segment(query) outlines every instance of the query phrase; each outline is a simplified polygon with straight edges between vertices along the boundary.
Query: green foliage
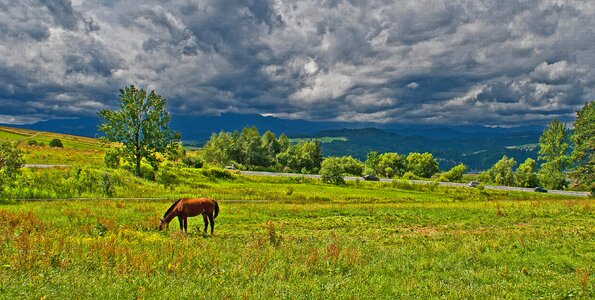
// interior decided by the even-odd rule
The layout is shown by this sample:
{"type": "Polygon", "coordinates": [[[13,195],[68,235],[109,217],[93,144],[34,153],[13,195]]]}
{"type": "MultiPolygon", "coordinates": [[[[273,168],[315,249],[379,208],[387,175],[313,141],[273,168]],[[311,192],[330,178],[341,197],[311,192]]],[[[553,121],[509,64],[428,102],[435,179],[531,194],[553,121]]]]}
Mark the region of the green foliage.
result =
{"type": "Polygon", "coordinates": [[[412,172],[417,176],[425,178],[429,178],[439,171],[438,162],[433,158],[432,154],[427,152],[422,154],[414,152],[408,154],[406,159],[407,163],[407,169],[412,172]]]}
{"type": "Polygon", "coordinates": [[[519,165],[518,169],[516,170],[515,175],[516,184],[521,187],[529,188],[530,187],[534,187],[538,186],[538,182],[536,172],[536,161],[528,157],[523,163],[519,165]]]}
{"type": "Polygon", "coordinates": [[[186,166],[192,168],[202,168],[204,164],[204,162],[200,157],[196,156],[184,156],[182,159],[182,163],[186,166]]]}
{"type": "Polygon", "coordinates": [[[320,172],[321,178],[324,183],[339,185],[345,184],[345,179],[344,181],[343,175],[344,171],[341,158],[330,157],[323,160],[320,172]]]}
{"type": "Polygon", "coordinates": [[[480,174],[480,181],[485,182],[489,182],[494,183],[499,185],[512,186],[515,184],[513,169],[516,165],[514,158],[508,158],[507,156],[503,156],[499,161],[494,164],[490,169],[480,174]]]}
{"type": "Polygon", "coordinates": [[[402,179],[407,180],[419,180],[424,179],[411,172],[412,171],[408,171],[403,174],[402,179]]]}
{"type": "Polygon", "coordinates": [[[220,179],[234,179],[233,175],[229,171],[217,168],[209,168],[207,169],[202,169],[201,171],[204,176],[220,179]]]}
{"type": "Polygon", "coordinates": [[[571,136],[571,139],[574,144],[574,148],[572,154],[572,158],[576,164],[576,169],[572,172],[572,176],[576,179],[576,185],[591,185],[591,191],[593,186],[595,183],[595,100],[585,104],[577,113],[576,119],[572,126],[574,130],[571,136]]]}
{"type": "Polygon", "coordinates": [[[155,174],[155,181],[161,184],[165,187],[171,189],[174,185],[178,184],[178,178],[176,172],[176,166],[170,163],[166,163],[161,166],[155,174]]]}
{"type": "Polygon", "coordinates": [[[338,162],[343,170],[343,174],[347,174],[357,176],[361,176],[364,170],[364,164],[358,160],[350,156],[346,156],[338,158],[339,162],[338,162]]]}
{"type": "Polygon", "coordinates": [[[465,173],[467,169],[465,165],[464,164],[460,164],[452,168],[447,172],[441,174],[439,179],[440,181],[453,182],[460,182],[464,173],[465,173]]]}
{"type": "Polygon", "coordinates": [[[21,152],[17,147],[16,142],[0,141],[0,197],[4,186],[10,186],[14,184],[17,176],[19,175],[21,169],[24,162],[21,152]]]}
{"type": "Polygon", "coordinates": [[[28,146],[40,146],[43,144],[38,143],[36,140],[32,139],[30,140],[28,140],[27,143],[28,146]]]}
{"type": "Polygon", "coordinates": [[[547,189],[561,189],[566,185],[564,171],[570,164],[570,160],[567,152],[569,147],[568,138],[568,131],[565,124],[555,119],[547,125],[539,141],[540,147],[538,160],[544,161],[538,174],[539,180],[547,189]]]}
{"type": "Polygon", "coordinates": [[[380,161],[380,157],[377,151],[370,151],[367,155],[367,156],[366,160],[364,164],[365,164],[366,173],[370,173],[376,175],[378,175],[382,174],[383,170],[379,167],[380,161]]]}
{"type": "Polygon", "coordinates": [[[407,170],[407,157],[403,155],[399,155],[398,153],[391,152],[387,153],[382,153],[378,158],[377,170],[382,171],[377,174],[381,174],[388,178],[392,178],[394,176],[402,176],[407,170]]]}
{"type": "Polygon", "coordinates": [[[106,167],[110,168],[115,169],[119,167],[121,163],[121,152],[119,148],[112,148],[107,150],[105,156],[104,155],[104,160],[106,167]]]}
{"type": "Polygon", "coordinates": [[[210,164],[223,167],[232,164],[239,168],[266,170],[271,169],[288,172],[316,173],[319,169],[322,161],[322,155],[319,141],[302,141],[295,145],[291,145],[288,138],[283,133],[278,139],[273,132],[268,131],[261,137],[256,127],[253,126],[244,128],[241,133],[235,132],[232,134],[222,131],[218,134],[213,134],[202,150],[202,155],[206,162],[210,164]]]}
{"type": "Polygon", "coordinates": [[[63,145],[61,140],[56,138],[55,138],[51,140],[48,145],[51,147],[58,148],[63,148],[63,145]]]}
{"type": "Polygon", "coordinates": [[[117,110],[109,110],[105,109],[98,112],[101,123],[98,129],[105,134],[104,140],[111,142],[119,142],[123,145],[122,149],[125,159],[134,166],[136,176],[142,176],[141,163],[143,159],[155,158],[155,152],[168,152],[177,146],[180,138],[180,134],[169,129],[170,114],[165,109],[166,99],[152,91],[148,96],[144,89],[139,89],[132,85],[121,89],[117,101],[117,110]]]}

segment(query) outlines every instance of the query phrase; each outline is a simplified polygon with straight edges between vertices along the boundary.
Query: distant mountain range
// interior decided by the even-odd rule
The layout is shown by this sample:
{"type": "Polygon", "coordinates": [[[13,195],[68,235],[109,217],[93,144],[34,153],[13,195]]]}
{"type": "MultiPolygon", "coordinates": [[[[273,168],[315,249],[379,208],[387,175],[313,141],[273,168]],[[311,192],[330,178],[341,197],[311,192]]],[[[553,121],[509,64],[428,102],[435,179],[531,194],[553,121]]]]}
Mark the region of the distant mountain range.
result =
{"type": "MultiPolygon", "coordinates": [[[[532,126],[507,128],[495,127],[494,128],[476,125],[460,126],[414,125],[392,124],[333,122],[317,122],[302,120],[289,120],[252,114],[235,114],[228,113],[218,116],[196,116],[172,115],[171,129],[181,132],[185,144],[200,145],[209,139],[213,132],[240,130],[247,126],[256,126],[261,133],[270,130],[279,136],[282,132],[291,137],[311,138],[334,137],[342,137],[346,139],[336,140],[322,144],[324,155],[329,156],[351,155],[363,160],[369,151],[406,153],[411,152],[431,152],[438,159],[441,169],[447,169],[459,163],[464,163],[472,170],[483,170],[488,168],[504,155],[515,158],[518,164],[530,157],[535,159],[537,155],[536,145],[544,127],[532,126]]],[[[5,125],[7,126],[92,137],[98,136],[97,126],[99,122],[95,116],[75,119],[59,119],[39,122],[26,125],[5,125]]]]}

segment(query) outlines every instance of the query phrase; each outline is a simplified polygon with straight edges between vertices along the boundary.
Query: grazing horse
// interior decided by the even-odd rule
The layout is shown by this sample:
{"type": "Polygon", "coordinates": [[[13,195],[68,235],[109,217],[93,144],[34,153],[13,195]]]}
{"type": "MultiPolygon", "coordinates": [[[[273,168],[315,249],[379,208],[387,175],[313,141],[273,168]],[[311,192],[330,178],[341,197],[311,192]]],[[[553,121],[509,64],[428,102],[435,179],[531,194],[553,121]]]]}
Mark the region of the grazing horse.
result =
{"type": "Polygon", "coordinates": [[[173,203],[169,209],[165,213],[159,225],[159,230],[162,230],[164,226],[168,225],[174,217],[178,217],[180,226],[180,230],[187,232],[187,218],[196,216],[202,214],[204,219],[205,227],[204,231],[206,235],[209,222],[211,226],[211,234],[213,234],[214,226],[214,219],[219,215],[219,208],[218,204],[215,200],[204,198],[193,198],[195,199],[182,198],[173,203]]]}

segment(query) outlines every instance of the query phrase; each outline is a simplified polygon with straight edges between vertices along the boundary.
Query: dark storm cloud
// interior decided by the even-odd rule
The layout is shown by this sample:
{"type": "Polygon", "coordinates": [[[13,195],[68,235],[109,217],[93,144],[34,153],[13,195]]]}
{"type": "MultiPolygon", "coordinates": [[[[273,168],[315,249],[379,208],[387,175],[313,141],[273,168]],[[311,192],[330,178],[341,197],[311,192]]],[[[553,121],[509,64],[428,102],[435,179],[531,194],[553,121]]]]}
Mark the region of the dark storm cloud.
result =
{"type": "Polygon", "coordinates": [[[9,0],[0,4],[0,122],[28,122],[40,119],[92,115],[99,109],[113,105],[119,89],[128,83],[151,89],[166,97],[172,113],[193,114],[216,114],[224,112],[242,112],[272,114],[280,117],[350,121],[502,124],[544,123],[555,117],[570,122],[577,107],[595,97],[594,64],[595,6],[588,1],[394,1],[243,1],[238,0],[198,1],[68,0],[56,1],[34,0],[9,0]]]}

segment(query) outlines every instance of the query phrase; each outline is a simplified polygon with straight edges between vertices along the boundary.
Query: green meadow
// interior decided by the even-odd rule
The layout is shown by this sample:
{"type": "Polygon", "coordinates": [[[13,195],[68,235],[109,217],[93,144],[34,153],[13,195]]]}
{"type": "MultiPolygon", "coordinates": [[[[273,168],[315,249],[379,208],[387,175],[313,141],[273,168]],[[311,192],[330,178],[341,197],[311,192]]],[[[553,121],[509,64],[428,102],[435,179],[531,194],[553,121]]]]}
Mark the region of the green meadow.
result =
{"type": "Polygon", "coordinates": [[[1,138],[19,141],[27,163],[60,162],[71,167],[50,169],[23,169],[18,184],[4,191],[11,197],[0,201],[0,299],[153,299],[157,298],[244,299],[311,299],[472,298],[595,299],[595,204],[592,198],[439,186],[435,184],[418,185],[398,180],[390,183],[355,181],[342,186],[323,184],[319,180],[300,177],[254,177],[207,168],[200,169],[180,168],[175,170],[176,184],[168,185],[167,180],[134,178],[125,167],[115,170],[103,167],[104,148],[95,140],[61,135],[64,149],[28,145],[26,140],[32,138],[42,141],[53,138],[52,134],[0,130],[1,138]],[[202,235],[202,217],[189,218],[189,234],[181,234],[175,218],[166,231],[157,231],[159,219],[175,199],[186,196],[210,197],[219,200],[221,211],[216,220],[214,236],[202,235]],[[32,201],[16,201],[17,197],[36,199],[32,201]]]}

